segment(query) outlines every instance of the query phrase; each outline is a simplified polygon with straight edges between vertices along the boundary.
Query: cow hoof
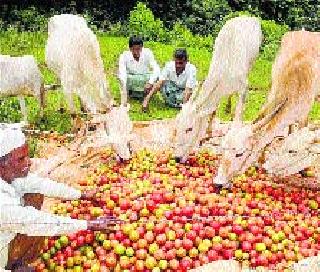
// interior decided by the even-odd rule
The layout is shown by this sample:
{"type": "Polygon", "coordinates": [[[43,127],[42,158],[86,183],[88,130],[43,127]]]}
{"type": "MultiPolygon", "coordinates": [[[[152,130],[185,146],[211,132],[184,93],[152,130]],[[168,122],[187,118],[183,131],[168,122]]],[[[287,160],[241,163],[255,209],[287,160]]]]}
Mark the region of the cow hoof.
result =
{"type": "Polygon", "coordinates": [[[96,131],[97,130],[97,126],[95,125],[91,125],[88,127],[88,131],[96,131]]]}
{"type": "Polygon", "coordinates": [[[214,184],[214,185],[218,194],[219,192],[220,194],[221,190],[225,189],[228,190],[231,188],[231,183],[227,183],[223,184],[214,184]]]}
{"type": "Polygon", "coordinates": [[[66,112],[64,108],[60,107],[59,111],[62,115],[63,114],[66,112]]]}
{"type": "Polygon", "coordinates": [[[143,113],[148,113],[149,111],[148,107],[144,107],[143,105],[142,110],[143,113]]]}
{"type": "Polygon", "coordinates": [[[181,162],[181,158],[180,157],[176,157],[174,158],[176,163],[180,163],[181,162]]]}

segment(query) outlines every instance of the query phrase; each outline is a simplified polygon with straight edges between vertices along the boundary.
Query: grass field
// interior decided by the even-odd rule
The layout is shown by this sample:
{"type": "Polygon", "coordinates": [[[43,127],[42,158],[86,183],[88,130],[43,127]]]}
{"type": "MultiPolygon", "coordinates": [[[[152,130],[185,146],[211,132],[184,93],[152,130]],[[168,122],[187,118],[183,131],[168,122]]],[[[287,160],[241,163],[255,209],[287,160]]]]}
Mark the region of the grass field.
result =
{"type": "MultiPolygon", "coordinates": [[[[44,61],[44,51],[46,39],[46,34],[42,33],[32,33],[0,32],[0,54],[6,54],[14,56],[19,56],[29,54],[34,55],[38,62],[46,84],[51,84],[57,82],[56,78],[47,68],[43,67],[44,61]]],[[[50,130],[54,130],[61,133],[69,131],[70,127],[70,116],[66,113],[61,114],[58,110],[61,102],[66,105],[61,91],[50,91],[48,94],[48,102],[45,111],[45,122],[41,122],[38,114],[39,110],[39,106],[34,98],[28,98],[27,103],[29,114],[29,121],[36,124],[39,129],[50,130]]],[[[261,106],[264,102],[268,91],[270,87],[270,80],[272,63],[263,59],[258,58],[249,76],[250,87],[250,91],[244,115],[245,120],[252,120],[256,115],[261,106]]],[[[112,94],[118,102],[120,101],[119,84],[116,78],[118,59],[121,52],[127,48],[127,38],[121,38],[103,36],[97,36],[100,43],[101,53],[112,94]]],[[[157,95],[152,101],[150,108],[150,113],[141,113],[141,104],[131,99],[130,115],[133,120],[147,120],[168,118],[176,116],[177,110],[169,108],[165,105],[160,95],[157,95]]],[[[198,80],[204,80],[208,71],[212,53],[205,49],[201,49],[187,48],[190,58],[190,62],[196,65],[198,72],[198,80]]],[[[6,122],[19,121],[21,117],[19,104],[16,98],[0,99],[0,122],[6,122]]],[[[174,47],[169,45],[165,45],[158,43],[148,42],[144,45],[152,49],[161,67],[163,67],[164,63],[172,58],[174,47]]],[[[320,119],[320,103],[315,103],[310,114],[310,118],[314,120],[320,119]]],[[[218,111],[218,115],[222,120],[227,120],[231,117],[224,113],[224,106],[227,99],[222,99],[218,111]]],[[[233,97],[233,110],[237,98],[233,97]]]]}

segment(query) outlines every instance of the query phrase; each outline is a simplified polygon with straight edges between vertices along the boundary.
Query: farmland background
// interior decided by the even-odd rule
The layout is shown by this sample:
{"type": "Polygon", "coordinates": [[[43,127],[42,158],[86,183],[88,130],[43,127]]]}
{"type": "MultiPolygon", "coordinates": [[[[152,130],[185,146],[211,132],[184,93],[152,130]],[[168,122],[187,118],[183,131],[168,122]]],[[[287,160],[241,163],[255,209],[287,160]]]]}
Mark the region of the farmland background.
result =
{"type": "MultiPolygon", "coordinates": [[[[110,87],[115,98],[119,103],[119,84],[116,77],[119,54],[127,48],[127,40],[129,35],[136,34],[143,36],[146,42],[145,46],[152,49],[159,63],[163,68],[164,63],[172,58],[172,53],[176,47],[187,47],[191,62],[195,64],[198,69],[198,81],[204,80],[207,74],[212,54],[215,37],[227,19],[243,14],[253,15],[261,18],[264,40],[260,54],[249,76],[250,92],[246,106],[244,118],[248,120],[252,120],[264,102],[270,86],[271,67],[282,36],[286,31],[303,27],[307,30],[319,30],[319,6],[316,1],[278,1],[274,0],[264,1],[189,0],[187,1],[147,1],[143,2],[129,1],[1,1],[0,16],[0,53],[15,56],[30,54],[34,55],[38,62],[46,84],[56,83],[57,79],[51,72],[44,67],[44,50],[47,33],[47,21],[53,14],[67,13],[82,14],[87,20],[90,26],[97,34],[101,49],[102,56],[110,87]]],[[[59,110],[60,106],[66,106],[63,96],[59,90],[49,92],[47,106],[44,120],[40,120],[38,104],[34,98],[28,98],[29,121],[41,129],[57,131],[63,133],[70,130],[70,115],[66,112],[62,114],[59,110]]],[[[133,120],[148,120],[174,117],[178,110],[167,108],[159,94],[154,98],[150,107],[150,113],[142,113],[140,104],[133,100],[129,101],[131,105],[130,114],[133,120]]],[[[18,100],[14,98],[0,99],[0,122],[20,121],[21,115],[18,100]]],[[[218,113],[219,117],[225,120],[229,120],[231,116],[224,111],[226,99],[222,99],[218,113]]],[[[315,103],[310,114],[311,120],[320,119],[320,103],[315,103]]],[[[237,97],[232,98],[232,109],[234,110],[237,97]]]]}

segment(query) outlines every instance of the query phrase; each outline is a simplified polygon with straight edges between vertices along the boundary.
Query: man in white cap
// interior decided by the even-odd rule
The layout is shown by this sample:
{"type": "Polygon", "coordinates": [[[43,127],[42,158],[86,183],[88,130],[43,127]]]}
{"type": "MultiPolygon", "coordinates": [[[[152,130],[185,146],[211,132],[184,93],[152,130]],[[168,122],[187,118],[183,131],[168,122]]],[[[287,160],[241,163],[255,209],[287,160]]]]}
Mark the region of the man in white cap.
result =
{"type": "Polygon", "coordinates": [[[24,267],[29,260],[12,260],[8,266],[8,257],[12,248],[9,244],[13,241],[16,235],[23,234],[36,237],[43,236],[53,236],[74,233],[81,230],[109,230],[120,221],[112,217],[106,218],[99,218],[95,220],[88,221],[71,219],[70,217],[58,216],[38,210],[41,206],[37,209],[31,206],[25,206],[26,202],[24,198],[25,194],[35,193],[52,197],[56,197],[66,199],[89,199],[93,197],[92,192],[80,193],[82,192],[62,183],[58,183],[47,178],[39,177],[33,174],[29,174],[30,164],[30,159],[28,153],[28,148],[25,137],[19,125],[11,124],[0,124],[0,271],[34,271],[30,268],[24,267]],[[4,270],[5,268],[10,270],[4,270]]]}

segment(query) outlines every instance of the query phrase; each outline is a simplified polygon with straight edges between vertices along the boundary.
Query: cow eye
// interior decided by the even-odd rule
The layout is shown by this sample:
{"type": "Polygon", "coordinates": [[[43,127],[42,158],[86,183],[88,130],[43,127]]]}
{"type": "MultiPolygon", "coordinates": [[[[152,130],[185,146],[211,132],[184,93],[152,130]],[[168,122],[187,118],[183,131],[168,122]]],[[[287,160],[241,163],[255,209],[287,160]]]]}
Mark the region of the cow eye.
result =
{"type": "Polygon", "coordinates": [[[244,154],[242,153],[238,153],[237,152],[236,157],[240,157],[244,154]]]}
{"type": "Polygon", "coordinates": [[[192,131],[192,127],[191,127],[187,129],[186,128],[186,132],[191,132],[192,131]]]}
{"type": "Polygon", "coordinates": [[[96,131],[97,130],[97,126],[95,125],[91,125],[90,127],[89,125],[88,131],[96,131]]]}

